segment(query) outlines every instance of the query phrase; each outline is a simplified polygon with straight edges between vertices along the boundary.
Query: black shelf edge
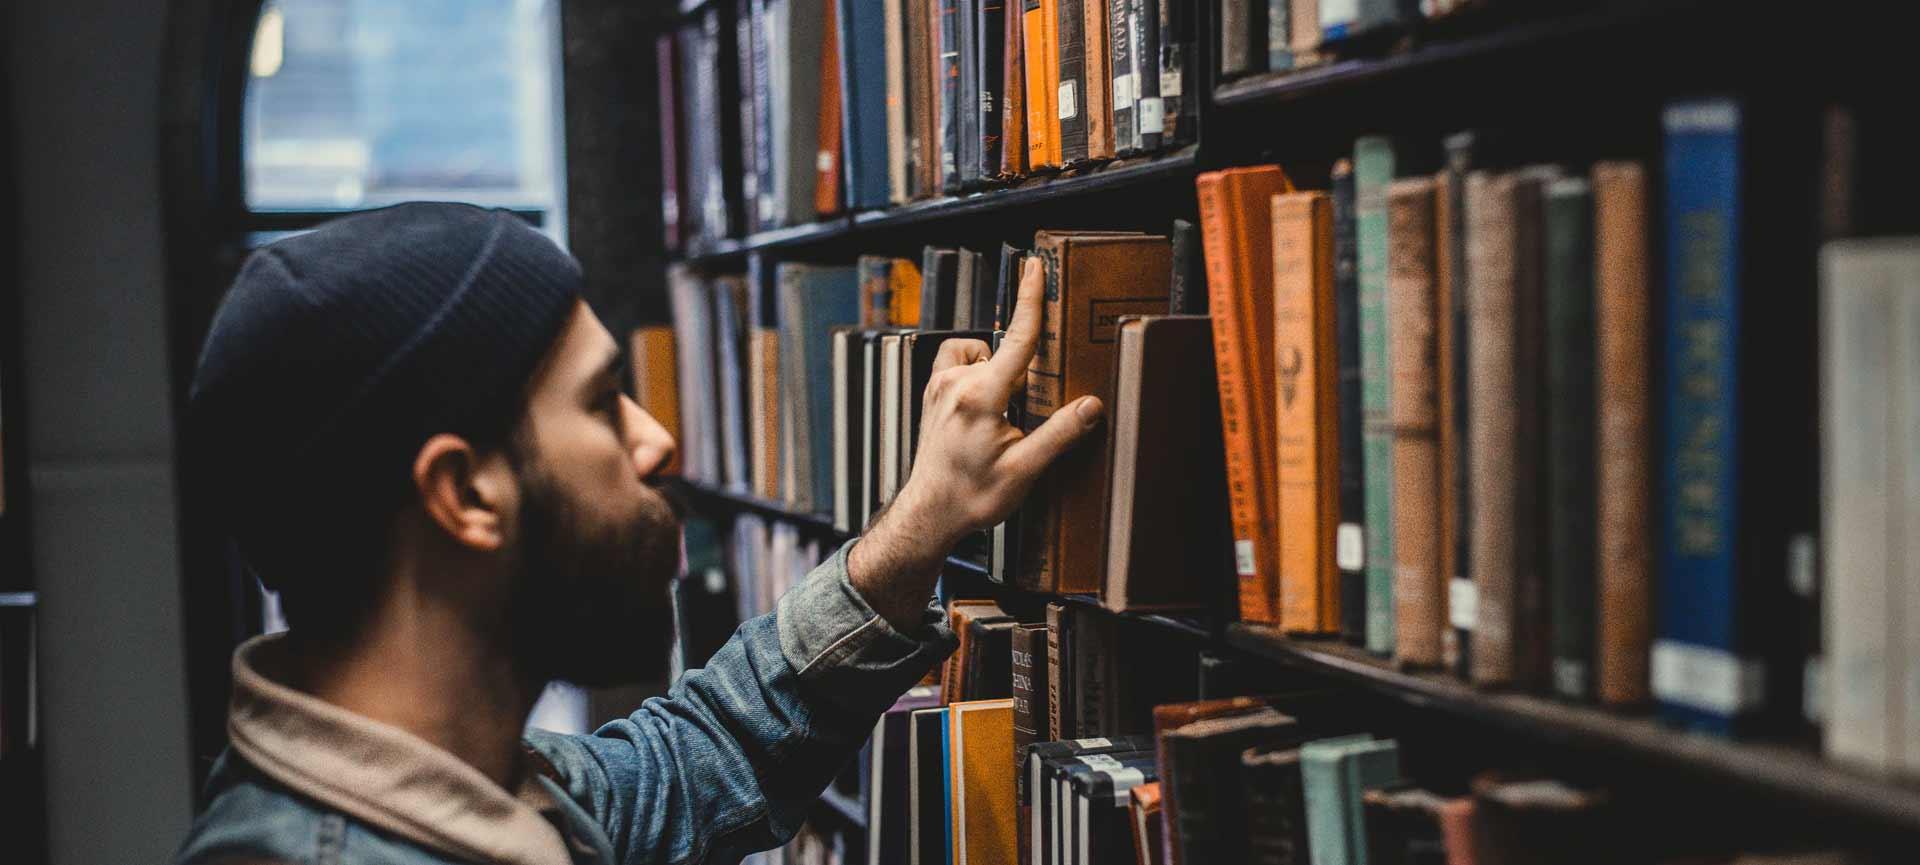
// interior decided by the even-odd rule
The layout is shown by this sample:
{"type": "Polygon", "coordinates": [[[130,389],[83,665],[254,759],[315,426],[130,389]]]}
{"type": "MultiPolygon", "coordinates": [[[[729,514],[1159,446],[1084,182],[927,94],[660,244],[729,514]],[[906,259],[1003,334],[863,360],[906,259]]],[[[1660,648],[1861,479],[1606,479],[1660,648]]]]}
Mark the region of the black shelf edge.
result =
{"type": "Polygon", "coordinates": [[[1176,612],[1152,612],[1138,611],[1116,612],[1106,607],[1097,595],[1087,594],[1060,594],[1049,596],[1070,604],[1099,609],[1119,618],[1151,625],[1190,636],[1208,639],[1218,636],[1218,630],[1206,620],[1196,615],[1191,616],[1176,612]]]}
{"type": "Polygon", "coordinates": [[[1651,20],[1673,17],[1698,4],[1687,2],[1636,5],[1629,9],[1610,9],[1516,23],[1484,34],[1453,39],[1434,39],[1406,52],[1378,57],[1344,59],[1296,71],[1257,74],[1216,86],[1213,101],[1216,108],[1230,109],[1278,104],[1341,91],[1354,85],[1398,78],[1467,60],[1492,58],[1508,51],[1535,50],[1566,40],[1590,38],[1637,26],[1644,26],[1651,20]]]}
{"type": "Polygon", "coordinates": [[[864,829],[867,823],[866,808],[859,802],[829,788],[823,792],[815,802],[818,807],[850,825],[864,829]]]}
{"type": "MultiPolygon", "coordinates": [[[[696,504],[696,510],[718,508],[724,510],[751,512],[762,517],[794,524],[813,533],[830,537],[840,544],[855,536],[840,530],[834,525],[832,518],[827,515],[790,510],[784,503],[753,495],[692,482],[683,482],[677,486],[696,504]]],[[[948,570],[986,577],[987,569],[978,563],[950,556],[947,561],[948,570]]]]}
{"type": "Polygon", "coordinates": [[[750,253],[799,247],[844,239],[854,235],[977,215],[1135,186],[1176,180],[1197,175],[1200,166],[1197,144],[1166,153],[1121,159],[1054,174],[1031,177],[1015,185],[917,201],[887,209],[867,211],[806,224],[773,229],[738,238],[693,244],[676,260],[681,263],[705,267],[729,264],[750,253]]]}
{"type": "Polygon", "coordinates": [[[1590,749],[1734,785],[1823,812],[1866,819],[1905,831],[1920,829],[1920,786],[1891,781],[1834,764],[1813,751],[1779,743],[1736,741],[1677,730],[1646,716],[1624,714],[1532,696],[1479,690],[1446,673],[1403,671],[1362,649],[1329,640],[1288,639],[1269,628],[1235,623],[1225,633],[1228,644],[1260,657],[1344,679],[1391,698],[1528,736],[1551,745],[1590,749]]]}

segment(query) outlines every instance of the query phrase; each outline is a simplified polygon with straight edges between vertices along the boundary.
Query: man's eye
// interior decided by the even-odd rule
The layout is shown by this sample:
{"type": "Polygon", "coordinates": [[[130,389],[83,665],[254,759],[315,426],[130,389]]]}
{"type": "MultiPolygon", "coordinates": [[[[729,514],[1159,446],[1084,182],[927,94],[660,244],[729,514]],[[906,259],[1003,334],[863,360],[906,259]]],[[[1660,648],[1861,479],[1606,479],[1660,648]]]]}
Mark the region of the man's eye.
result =
{"type": "Polygon", "coordinates": [[[619,408],[620,394],[619,390],[610,390],[597,399],[596,410],[606,414],[611,417],[617,417],[619,408]]]}

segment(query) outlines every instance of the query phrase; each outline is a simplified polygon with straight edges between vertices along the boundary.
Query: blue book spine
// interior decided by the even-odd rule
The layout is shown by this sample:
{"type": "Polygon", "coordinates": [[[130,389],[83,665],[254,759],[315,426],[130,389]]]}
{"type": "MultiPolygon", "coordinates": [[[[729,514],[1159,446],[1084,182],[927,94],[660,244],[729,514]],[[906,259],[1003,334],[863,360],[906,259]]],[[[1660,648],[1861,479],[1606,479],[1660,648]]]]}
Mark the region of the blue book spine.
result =
{"type": "Polygon", "coordinates": [[[1651,684],[1663,719],[1686,728],[1728,735],[1761,698],[1762,666],[1745,653],[1737,619],[1739,571],[1734,555],[1739,533],[1739,386],[1741,219],[1741,109],[1726,99],[1671,104],[1665,112],[1666,258],[1665,423],[1661,473],[1663,486],[1660,576],[1651,684]]]}
{"type": "Polygon", "coordinates": [[[852,267],[834,267],[815,270],[817,282],[811,286],[803,308],[812,321],[805,323],[803,332],[808,344],[805,354],[807,380],[805,385],[811,392],[808,402],[808,421],[816,433],[810,456],[813,468],[812,482],[813,510],[831,515],[834,509],[833,480],[833,456],[829,433],[833,428],[832,380],[832,327],[858,324],[860,295],[857,271],[852,267]]]}
{"type": "Polygon", "coordinates": [[[889,194],[886,117],[885,28],[883,0],[838,0],[842,81],[843,171],[849,208],[868,209],[887,206],[889,194]]]}

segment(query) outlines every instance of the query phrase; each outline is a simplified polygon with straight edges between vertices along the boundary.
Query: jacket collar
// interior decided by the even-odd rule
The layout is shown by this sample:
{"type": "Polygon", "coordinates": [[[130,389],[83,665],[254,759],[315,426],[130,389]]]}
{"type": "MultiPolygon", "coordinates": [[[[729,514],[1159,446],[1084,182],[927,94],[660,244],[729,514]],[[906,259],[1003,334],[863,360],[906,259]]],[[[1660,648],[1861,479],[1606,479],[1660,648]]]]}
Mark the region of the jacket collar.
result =
{"type": "Polygon", "coordinates": [[[234,685],[228,725],[233,749],[260,771],[303,796],[432,850],[468,860],[515,865],[570,865],[568,845],[542,812],[559,808],[532,771],[512,794],[457,757],[401,729],[359,715],[286,685],[286,647],[281,634],[250,639],[234,653],[234,685]]]}

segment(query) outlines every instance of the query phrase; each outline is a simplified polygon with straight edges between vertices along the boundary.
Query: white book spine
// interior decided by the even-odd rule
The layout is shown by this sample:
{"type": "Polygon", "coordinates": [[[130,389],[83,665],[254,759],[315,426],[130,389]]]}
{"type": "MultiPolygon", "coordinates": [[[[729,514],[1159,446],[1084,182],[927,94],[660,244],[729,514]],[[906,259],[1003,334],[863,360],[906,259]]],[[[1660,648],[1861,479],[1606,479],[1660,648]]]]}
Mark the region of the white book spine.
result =
{"type": "Polygon", "coordinates": [[[1897,565],[1893,543],[1895,481],[1889,472],[1894,423],[1888,362],[1894,339],[1892,295],[1876,264],[1851,244],[1831,244],[1822,253],[1821,385],[1823,565],[1825,584],[1823,615],[1831,692],[1825,745],[1832,758],[1884,771],[1894,768],[1891,715],[1893,690],[1888,666],[1892,619],[1890,574],[1897,565]]]}
{"type": "Polygon", "coordinates": [[[848,412],[851,395],[848,390],[847,372],[852,359],[849,352],[854,336],[851,332],[838,332],[833,337],[832,371],[833,447],[832,451],[834,502],[834,525],[839,531],[851,533],[855,530],[852,524],[852,504],[850,485],[850,438],[848,424],[848,412]]]}
{"type": "Polygon", "coordinates": [[[1896,429],[1888,474],[1896,478],[1899,490],[1894,502],[1899,511],[1898,521],[1890,525],[1894,567],[1888,578],[1896,595],[1886,605],[1898,616],[1890,641],[1893,661],[1889,675],[1900,697],[1893,735],[1898,749],[1897,770],[1910,774],[1920,772],[1920,556],[1914,548],[1920,540],[1920,243],[1908,240],[1889,250],[1891,285],[1894,297],[1893,353],[1882,363],[1894,373],[1888,402],[1895,407],[1896,429]]]}

